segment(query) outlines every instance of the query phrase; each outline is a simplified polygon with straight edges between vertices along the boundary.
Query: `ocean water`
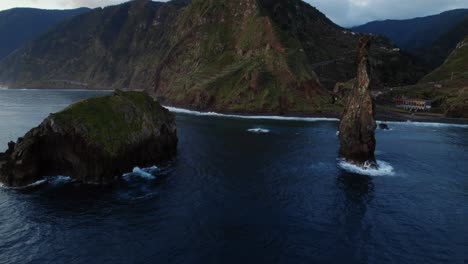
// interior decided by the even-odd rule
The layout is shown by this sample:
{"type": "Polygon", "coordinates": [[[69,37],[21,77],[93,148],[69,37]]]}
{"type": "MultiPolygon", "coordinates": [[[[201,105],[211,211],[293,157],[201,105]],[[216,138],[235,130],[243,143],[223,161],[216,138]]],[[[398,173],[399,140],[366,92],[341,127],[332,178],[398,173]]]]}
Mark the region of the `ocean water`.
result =
{"type": "MultiPolygon", "coordinates": [[[[390,123],[390,131],[377,131],[377,157],[383,170],[363,175],[357,170],[338,160],[337,121],[304,119],[293,120],[247,119],[216,115],[204,115],[178,111],[177,120],[179,139],[178,155],[173,165],[165,168],[136,169],[111,188],[82,186],[65,177],[50,180],[47,184],[24,190],[0,189],[0,263],[466,263],[468,259],[468,127],[431,124],[390,123]]],[[[0,144],[6,148],[6,144],[38,124],[49,113],[58,110],[79,99],[104,94],[97,92],[75,91],[22,91],[0,90],[0,144]]]]}

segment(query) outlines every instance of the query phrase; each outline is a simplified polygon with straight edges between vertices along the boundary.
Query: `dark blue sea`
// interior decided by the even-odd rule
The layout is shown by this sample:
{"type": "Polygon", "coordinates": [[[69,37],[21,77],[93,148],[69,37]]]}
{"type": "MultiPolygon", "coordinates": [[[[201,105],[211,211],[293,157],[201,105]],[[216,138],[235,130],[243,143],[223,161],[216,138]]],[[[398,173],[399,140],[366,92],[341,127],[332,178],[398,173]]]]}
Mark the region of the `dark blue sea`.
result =
{"type": "MultiPolygon", "coordinates": [[[[337,121],[244,119],[179,113],[177,119],[179,142],[177,158],[172,166],[161,168],[154,178],[135,173],[127,175],[112,188],[85,187],[62,176],[44,185],[22,189],[0,188],[0,263],[304,263],[468,263],[468,126],[403,123],[390,123],[390,131],[377,131],[377,156],[382,169],[366,176],[337,160],[338,144],[337,121]]],[[[14,140],[42,121],[48,114],[86,97],[102,95],[108,92],[36,90],[0,90],[0,147],[4,150],[8,141],[14,140]]]]}

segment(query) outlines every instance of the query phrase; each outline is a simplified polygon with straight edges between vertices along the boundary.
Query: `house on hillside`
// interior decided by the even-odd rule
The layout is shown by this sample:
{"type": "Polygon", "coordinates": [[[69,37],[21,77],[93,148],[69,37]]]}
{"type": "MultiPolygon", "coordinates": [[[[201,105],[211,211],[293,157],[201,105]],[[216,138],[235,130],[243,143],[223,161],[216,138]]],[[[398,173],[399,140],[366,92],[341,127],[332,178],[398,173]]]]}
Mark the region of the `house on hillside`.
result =
{"type": "Polygon", "coordinates": [[[405,97],[398,97],[400,98],[395,98],[394,100],[396,107],[402,108],[409,111],[424,111],[428,110],[432,108],[432,102],[428,100],[417,99],[413,99],[405,97]]]}

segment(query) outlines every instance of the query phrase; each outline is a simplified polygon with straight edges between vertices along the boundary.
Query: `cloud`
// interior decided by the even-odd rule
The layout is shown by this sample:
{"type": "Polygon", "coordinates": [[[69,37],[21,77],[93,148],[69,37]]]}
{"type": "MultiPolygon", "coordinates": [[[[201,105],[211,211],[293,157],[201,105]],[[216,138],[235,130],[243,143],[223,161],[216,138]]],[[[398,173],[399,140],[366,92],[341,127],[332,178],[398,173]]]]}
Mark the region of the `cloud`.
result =
{"type": "Polygon", "coordinates": [[[377,0],[307,0],[305,1],[316,7],[337,23],[343,26],[350,26],[362,24],[373,20],[396,19],[405,19],[436,14],[445,11],[458,8],[468,8],[468,1],[464,0],[377,0]]]}
{"type": "MultiPolygon", "coordinates": [[[[394,19],[404,19],[435,14],[448,10],[459,8],[468,8],[468,0],[304,0],[316,7],[336,23],[343,26],[350,26],[362,24],[373,20],[394,19]]],[[[14,7],[25,6],[40,8],[59,9],[73,8],[86,6],[91,8],[117,4],[127,0],[0,0],[0,10],[14,7]]]]}
{"type": "Polygon", "coordinates": [[[101,7],[111,5],[113,5],[124,2],[126,1],[118,0],[63,0],[60,2],[64,5],[68,5],[74,7],[88,7],[92,8],[97,7],[101,7]]]}

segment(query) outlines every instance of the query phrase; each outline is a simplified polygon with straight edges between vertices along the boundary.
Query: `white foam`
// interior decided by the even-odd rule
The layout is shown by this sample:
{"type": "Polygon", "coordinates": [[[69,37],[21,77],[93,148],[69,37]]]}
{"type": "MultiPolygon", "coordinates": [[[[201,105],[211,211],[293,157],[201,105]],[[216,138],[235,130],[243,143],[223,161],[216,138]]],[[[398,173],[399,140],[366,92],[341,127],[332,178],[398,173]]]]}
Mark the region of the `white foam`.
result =
{"type": "Polygon", "coordinates": [[[57,185],[70,182],[73,181],[71,177],[67,176],[58,176],[54,177],[49,177],[47,178],[48,182],[52,184],[57,185]]]}
{"type": "MultiPolygon", "coordinates": [[[[223,114],[215,112],[203,112],[168,106],[163,106],[170,111],[176,113],[192,115],[201,116],[217,117],[228,118],[247,119],[260,120],[269,120],[290,121],[317,122],[324,121],[333,122],[337,122],[341,121],[337,118],[315,117],[291,117],[281,116],[249,115],[223,114]]],[[[468,128],[468,124],[457,124],[443,123],[427,122],[423,122],[383,121],[377,121],[378,123],[382,122],[388,124],[399,124],[413,126],[423,126],[446,127],[451,127],[468,128]]]]}
{"type": "Polygon", "coordinates": [[[154,166],[151,167],[142,169],[138,167],[135,167],[131,173],[124,174],[123,177],[124,179],[129,180],[132,176],[136,176],[140,177],[144,179],[150,179],[148,180],[157,179],[155,178],[157,177],[152,174],[159,170],[158,167],[154,166]]]}
{"type": "Polygon", "coordinates": [[[253,129],[248,129],[247,131],[252,133],[261,134],[265,134],[270,132],[270,130],[261,128],[251,128],[253,129]]]}
{"type": "Polygon", "coordinates": [[[47,183],[48,182],[47,178],[44,178],[28,185],[19,187],[3,187],[7,189],[18,190],[25,189],[39,186],[47,183]]]}
{"type": "Polygon", "coordinates": [[[464,128],[468,128],[468,124],[458,124],[446,123],[426,122],[414,122],[408,121],[404,122],[394,121],[377,121],[380,122],[378,123],[383,122],[387,124],[393,124],[406,126],[410,126],[429,127],[451,127],[464,128]]]}
{"type": "Polygon", "coordinates": [[[358,174],[377,177],[376,176],[395,176],[394,169],[389,163],[383,161],[377,160],[378,169],[372,169],[367,167],[363,168],[347,162],[339,158],[338,162],[338,166],[342,169],[348,172],[358,174]]]}
{"type": "Polygon", "coordinates": [[[0,188],[10,189],[15,190],[27,189],[28,188],[35,187],[46,184],[60,185],[61,184],[73,181],[71,177],[65,176],[54,176],[52,177],[44,177],[44,178],[33,183],[25,186],[17,187],[8,187],[1,183],[0,184],[0,188]]]}
{"type": "Polygon", "coordinates": [[[294,121],[316,122],[321,121],[329,121],[336,122],[340,120],[336,118],[319,118],[297,117],[275,116],[268,116],[262,115],[254,116],[242,115],[226,114],[222,114],[214,112],[203,112],[195,111],[179,108],[174,107],[164,106],[166,108],[170,111],[176,113],[186,114],[200,116],[220,117],[227,118],[247,119],[262,120],[271,120],[294,121]]]}

